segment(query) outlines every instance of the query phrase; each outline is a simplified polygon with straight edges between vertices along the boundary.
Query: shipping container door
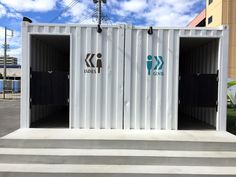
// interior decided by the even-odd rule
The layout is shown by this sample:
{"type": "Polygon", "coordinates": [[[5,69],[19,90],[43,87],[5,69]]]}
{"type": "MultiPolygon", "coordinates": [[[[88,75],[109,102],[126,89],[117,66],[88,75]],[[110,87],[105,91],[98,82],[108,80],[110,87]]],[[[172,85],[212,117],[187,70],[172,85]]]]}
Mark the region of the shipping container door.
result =
{"type": "Polygon", "coordinates": [[[178,123],[178,129],[215,129],[216,125],[216,121],[218,93],[218,39],[212,38],[182,38],[180,41],[180,59],[179,82],[179,100],[178,123]]]}
{"type": "Polygon", "coordinates": [[[31,35],[31,65],[30,96],[30,126],[36,128],[50,128],[69,127],[69,80],[70,58],[70,36],[45,35],[31,35]]]}

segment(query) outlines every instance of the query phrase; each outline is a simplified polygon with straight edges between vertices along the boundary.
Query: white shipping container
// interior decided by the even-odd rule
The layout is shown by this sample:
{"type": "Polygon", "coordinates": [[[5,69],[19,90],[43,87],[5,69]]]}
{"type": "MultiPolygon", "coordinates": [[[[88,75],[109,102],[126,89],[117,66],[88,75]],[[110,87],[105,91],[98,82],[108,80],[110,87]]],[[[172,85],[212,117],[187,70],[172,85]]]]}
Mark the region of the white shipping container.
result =
{"type": "Polygon", "coordinates": [[[148,34],[148,28],[136,27],[122,25],[108,26],[102,26],[102,32],[98,34],[96,25],[76,25],[34,24],[23,21],[22,28],[23,45],[22,50],[22,93],[21,116],[21,128],[41,127],[63,127],[85,129],[153,129],[158,130],[165,129],[172,130],[181,129],[183,125],[180,121],[184,117],[184,122],[192,122],[196,120],[218,130],[226,130],[226,95],[227,61],[228,31],[226,27],[214,28],[167,28],[153,28],[153,34],[148,34]],[[204,96],[205,92],[201,88],[202,84],[211,83],[206,89],[208,93],[212,88],[214,94],[210,94],[209,99],[200,99],[193,101],[201,92],[204,96]],[[192,92],[195,96],[191,99],[187,99],[192,92]],[[186,84],[187,80],[192,84],[186,84]]]}

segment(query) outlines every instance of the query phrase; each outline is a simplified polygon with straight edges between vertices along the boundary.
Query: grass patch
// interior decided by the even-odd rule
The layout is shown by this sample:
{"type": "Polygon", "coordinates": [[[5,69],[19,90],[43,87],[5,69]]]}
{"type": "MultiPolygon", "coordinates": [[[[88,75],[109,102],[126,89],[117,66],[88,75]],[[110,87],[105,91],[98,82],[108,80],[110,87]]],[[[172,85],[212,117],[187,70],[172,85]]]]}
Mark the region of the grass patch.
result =
{"type": "Polygon", "coordinates": [[[227,131],[231,133],[236,135],[236,109],[230,108],[228,108],[227,113],[227,131]]]}

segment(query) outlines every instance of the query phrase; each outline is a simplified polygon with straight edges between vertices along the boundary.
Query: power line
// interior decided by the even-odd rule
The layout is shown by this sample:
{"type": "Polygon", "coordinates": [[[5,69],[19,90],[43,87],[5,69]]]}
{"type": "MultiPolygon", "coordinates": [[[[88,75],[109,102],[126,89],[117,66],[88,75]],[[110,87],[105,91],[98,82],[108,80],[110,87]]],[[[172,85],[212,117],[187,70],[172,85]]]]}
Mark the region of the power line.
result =
{"type": "Polygon", "coordinates": [[[96,9],[94,9],[94,10],[89,12],[89,14],[88,14],[82,18],[77,21],[77,23],[81,23],[86,20],[92,18],[92,13],[93,15],[96,11],[96,9]]]}
{"type": "Polygon", "coordinates": [[[70,4],[60,11],[57,16],[56,16],[51,20],[50,21],[50,22],[54,22],[56,20],[63,14],[67,11],[72,8],[77,4],[80,2],[77,0],[72,0],[70,4]]]}
{"type": "Polygon", "coordinates": [[[79,1],[72,0],[71,3],[59,12],[58,15],[57,15],[51,20],[50,21],[50,22],[54,22],[56,20],[64,13],[69,10],[72,6],[78,2],[79,1]]]}

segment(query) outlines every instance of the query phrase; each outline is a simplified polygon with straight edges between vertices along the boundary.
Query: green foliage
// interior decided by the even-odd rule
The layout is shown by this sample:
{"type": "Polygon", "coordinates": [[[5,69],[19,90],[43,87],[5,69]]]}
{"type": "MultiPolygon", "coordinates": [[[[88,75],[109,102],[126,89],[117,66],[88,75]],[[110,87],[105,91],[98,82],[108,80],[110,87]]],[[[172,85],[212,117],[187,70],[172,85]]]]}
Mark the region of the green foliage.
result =
{"type": "Polygon", "coordinates": [[[236,80],[229,82],[228,83],[228,88],[232,86],[236,85],[236,80]]]}
{"type": "Polygon", "coordinates": [[[231,133],[236,135],[236,108],[228,108],[227,115],[227,131],[229,131],[231,133]]]}

